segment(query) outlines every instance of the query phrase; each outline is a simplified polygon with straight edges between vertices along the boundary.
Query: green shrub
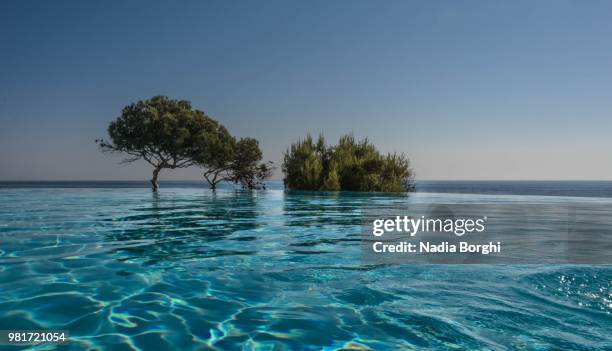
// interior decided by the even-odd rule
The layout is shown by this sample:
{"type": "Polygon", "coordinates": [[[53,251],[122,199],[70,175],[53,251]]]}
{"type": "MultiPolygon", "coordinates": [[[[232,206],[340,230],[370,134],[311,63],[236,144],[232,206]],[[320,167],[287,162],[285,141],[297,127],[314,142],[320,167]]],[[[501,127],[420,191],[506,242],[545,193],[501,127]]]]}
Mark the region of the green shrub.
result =
{"type": "Polygon", "coordinates": [[[340,138],[336,146],[328,146],[321,135],[315,144],[312,136],[308,135],[305,139],[292,144],[285,154],[282,169],[285,175],[284,182],[286,187],[290,189],[336,191],[340,190],[382,192],[402,192],[414,190],[413,174],[407,157],[403,154],[396,153],[383,155],[366,139],[358,141],[351,135],[346,135],[340,138]]]}

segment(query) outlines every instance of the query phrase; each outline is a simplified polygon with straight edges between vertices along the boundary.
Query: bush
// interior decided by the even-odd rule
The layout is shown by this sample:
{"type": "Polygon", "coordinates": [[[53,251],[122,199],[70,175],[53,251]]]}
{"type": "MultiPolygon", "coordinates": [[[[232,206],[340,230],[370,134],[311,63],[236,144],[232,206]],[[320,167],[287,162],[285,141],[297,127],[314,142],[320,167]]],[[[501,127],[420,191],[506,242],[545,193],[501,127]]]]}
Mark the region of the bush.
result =
{"type": "Polygon", "coordinates": [[[340,138],[336,146],[329,146],[325,144],[324,138],[320,136],[316,143],[309,134],[305,139],[292,144],[285,154],[282,169],[285,176],[284,181],[286,187],[290,189],[336,191],[340,190],[382,192],[402,192],[414,190],[413,174],[407,157],[403,154],[392,153],[383,156],[367,139],[358,141],[351,135],[346,135],[340,138]]]}

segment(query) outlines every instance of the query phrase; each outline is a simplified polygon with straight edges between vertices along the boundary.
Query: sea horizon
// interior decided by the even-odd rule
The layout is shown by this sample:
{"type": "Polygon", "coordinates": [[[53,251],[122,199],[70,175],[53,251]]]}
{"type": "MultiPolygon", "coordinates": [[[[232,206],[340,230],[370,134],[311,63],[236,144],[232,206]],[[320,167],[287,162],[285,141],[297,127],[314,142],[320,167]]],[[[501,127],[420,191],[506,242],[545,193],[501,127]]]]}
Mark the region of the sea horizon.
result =
{"type": "MultiPolygon", "coordinates": [[[[415,180],[415,192],[432,193],[477,194],[488,195],[519,195],[552,196],[612,198],[612,180],[415,180]]],[[[0,188],[127,188],[150,188],[150,182],[146,180],[36,180],[34,181],[0,181],[0,188]]],[[[160,189],[169,188],[189,188],[208,189],[208,184],[203,180],[159,180],[160,189]]],[[[266,182],[266,190],[286,190],[282,180],[271,180],[266,182]]],[[[225,182],[219,185],[219,189],[232,189],[239,190],[240,186],[225,182]]]]}

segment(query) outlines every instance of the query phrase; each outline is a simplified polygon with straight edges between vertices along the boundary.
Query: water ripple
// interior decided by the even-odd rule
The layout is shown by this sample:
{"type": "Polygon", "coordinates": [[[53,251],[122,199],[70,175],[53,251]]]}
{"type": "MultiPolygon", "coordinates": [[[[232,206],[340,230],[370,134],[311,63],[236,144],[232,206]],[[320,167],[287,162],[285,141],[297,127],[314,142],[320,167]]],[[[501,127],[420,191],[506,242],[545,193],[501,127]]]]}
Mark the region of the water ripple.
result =
{"type": "MultiPolygon", "coordinates": [[[[428,194],[414,197],[356,194],[326,194],[274,191],[259,192],[209,191],[201,189],[164,189],[155,195],[145,189],[0,189],[0,329],[69,329],[73,340],[57,349],[136,350],[396,350],[400,349],[539,350],[606,350],[612,348],[612,266],[468,266],[363,264],[360,260],[359,237],[363,208],[413,201],[477,202],[478,196],[428,194]]],[[[499,195],[487,201],[522,201],[520,197],[505,198],[499,195]]]]}

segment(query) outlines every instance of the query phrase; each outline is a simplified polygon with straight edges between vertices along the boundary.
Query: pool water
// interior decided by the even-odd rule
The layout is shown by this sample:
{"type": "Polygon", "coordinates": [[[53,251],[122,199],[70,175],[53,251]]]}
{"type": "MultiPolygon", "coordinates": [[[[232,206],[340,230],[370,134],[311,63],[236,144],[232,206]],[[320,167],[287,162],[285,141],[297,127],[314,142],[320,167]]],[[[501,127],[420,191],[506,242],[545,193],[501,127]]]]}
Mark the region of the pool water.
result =
{"type": "MultiPolygon", "coordinates": [[[[386,350],[413,349],[458,350],[612,350],[612,266],[575,265],[367,265],[360,259],[360,241],[363,207],[394,203],[440,201],[458,203],[560,201],[558,197],[498,195],[414,194],[406,197],[375,194],[296,193],[279,190],[248,192],[194,188],[163,188],[156,194],[144,188],[0,188],[0,329],[68,329],[71,342],[55,346],[43,345],[38,349],[103,350],[386,350]]],[[[0,346],[7,350],[19,347],[0,346]]]]}

